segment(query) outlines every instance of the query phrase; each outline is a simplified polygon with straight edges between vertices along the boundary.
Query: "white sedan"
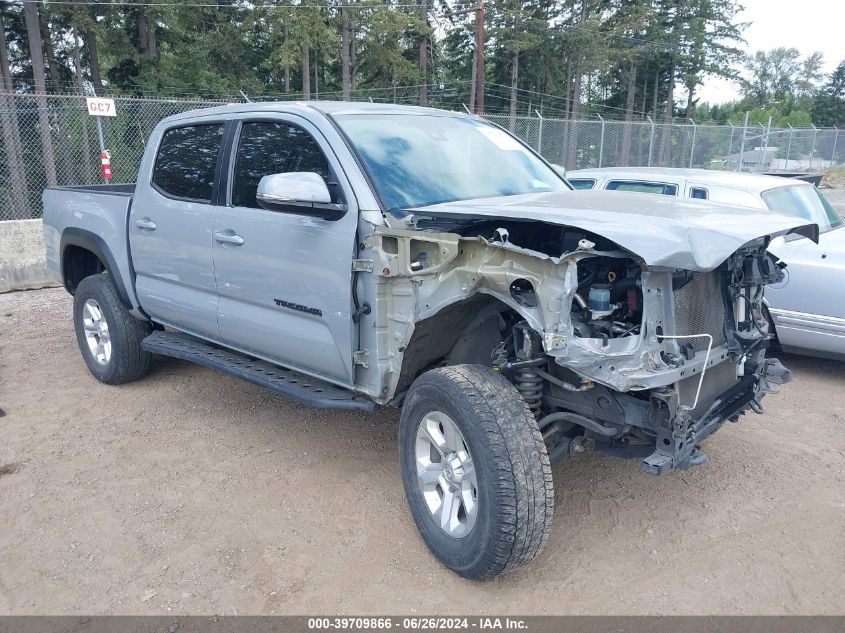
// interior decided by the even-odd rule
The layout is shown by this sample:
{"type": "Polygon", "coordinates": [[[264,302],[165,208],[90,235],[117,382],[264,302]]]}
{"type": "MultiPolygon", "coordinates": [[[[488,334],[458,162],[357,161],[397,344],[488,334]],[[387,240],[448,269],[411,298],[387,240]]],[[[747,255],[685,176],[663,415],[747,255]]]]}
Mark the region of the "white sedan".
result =
{"type": "Polygon", "coordinates": [[[766,297],[770,318],[780,344],[783,350],[810,355],[845,359],[845,294],[842,290],[842,281],[845,277],[845,230],[840,230],[844,221],[819,190],[810,183],[791,178],[697,169],[643,168],[630,167],[568,171],[566,177],[574,189],[601,189],[613,191],[633,191],[655,194],[704,199],[762,209],[806,219],[818,224],[821,233],[818,245],[806,238],[776,239],[768,250],[787,263],[788,280],[779,286],[767,288],[766,297]]]}

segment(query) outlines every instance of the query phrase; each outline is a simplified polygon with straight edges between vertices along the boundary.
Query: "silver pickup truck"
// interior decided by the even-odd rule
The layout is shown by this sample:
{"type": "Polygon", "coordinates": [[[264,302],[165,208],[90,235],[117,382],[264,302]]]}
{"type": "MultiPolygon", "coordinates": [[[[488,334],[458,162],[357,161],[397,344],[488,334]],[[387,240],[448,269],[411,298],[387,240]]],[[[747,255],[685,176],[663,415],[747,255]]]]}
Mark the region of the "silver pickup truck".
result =
{"type": "Polygon", "coordinates": [[[74,320],[79,347],[92,374],[107,385],[137,380],[150,371],[152,354],[170,355],[226,372],[319,407],[369,411],[382,404],[401,407],[399,442],[401,473],[411,513],[428,547],[447,566],[467,578],[485,579],[532,560],[547,539],[554,509],[550,463],[595,448],[641,459],[642,469],[653,474],[703,463],[702,441],[727,421],[735,422],[747,409],[762,413],[761,398],[791,377],[778,361],[765,358],[770,336],[761,310],[764,285],[783,279],[782,266],[765,249],[772,238],[794,232],[818,239],[818,227],[800,219],[706,202],[645,195],[572,191],[557,170],[508,133],[476,117],[428,109],[349,103],[251,103],[189,112],[162,120],[150,138],[135,185],[48,188],[43,199],[48,264],[74,297],[74,320]]]}

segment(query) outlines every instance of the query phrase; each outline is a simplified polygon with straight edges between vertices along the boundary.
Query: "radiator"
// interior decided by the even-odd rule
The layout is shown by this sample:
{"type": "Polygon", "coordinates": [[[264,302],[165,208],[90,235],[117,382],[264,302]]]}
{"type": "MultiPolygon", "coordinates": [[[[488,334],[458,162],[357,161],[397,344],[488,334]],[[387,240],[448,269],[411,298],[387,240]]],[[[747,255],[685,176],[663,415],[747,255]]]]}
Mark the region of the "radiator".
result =
{"type": "MultiPolygon", "coordinates": [[[[713,338],[713,348],[725,344],[725,308],[721,285],[721,273],[717,270],[705,273],[694,273],[691,280],[674,292],[675,335],[710,334],[713,338]]],[[[695,338],[688,341],[696,352],[707,350],[708,342],[707,338],[695,338]]]]}

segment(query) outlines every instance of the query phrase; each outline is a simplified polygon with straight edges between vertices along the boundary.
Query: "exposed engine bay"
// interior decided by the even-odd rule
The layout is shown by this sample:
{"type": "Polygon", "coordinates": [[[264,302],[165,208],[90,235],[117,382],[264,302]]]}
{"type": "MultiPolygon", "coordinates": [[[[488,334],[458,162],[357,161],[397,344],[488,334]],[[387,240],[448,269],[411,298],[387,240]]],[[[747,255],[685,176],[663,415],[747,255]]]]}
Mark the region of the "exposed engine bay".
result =
{"type": "MultiPolygon", "coordinates": [[[[574,292],[571,317],[575,336],[583,338],[611,339],[639,334],[642,320],[643,302],[641,283],[642,265],[610,241],[585,231],[562,226],[558,231],[539,236],[523,223],[509,223],[505,229],[502,225],[472,226],[471,233],[479,234],[486,230],[491,234],[490,243],[504,240],[518,243],[553,257],[562,254],[591,251],[597,256],[577,259],[577,288],[574,292]]],[[[527,280],[517,279],[510,286],[511,295],[516,302],[527,307],[536,307],[534,289],[527,280]]]]}
{"type": "Polygon", "coordinates": [[[584,338],[599,338],[606,339],[639,335],[641,329],[643,305],[641,282],[641,268],[637,263],[629,259],[598,257],[581,260],[578,265],[578,289],[574,296],[572,320],[576,336],[584,338]]]}
{"type": "MultiPolygon", "coordinates": [[[[736,421],[747,407],[762,413],[761,397],[775,385],[790,379],[778,362],[763,360],[771,337],[762,310],[763,286],[783,280],[782,267],[760,247],[739,251],[716,271],[705,273],[677,270],[671,273],[674,335],[666,334],[663,324],[655,327],[655,336],[661,344],[660,360],[668,366],[683,367],[702,353],[707,357],[701,370],[692,369],[694,375],[658,389],[619,393],[582,376],[558,362],[554,362],[544,353],[541,337],[524,321],[515,316],[505,324],[505,336],[491,353],[491,364],[514,383],[537,420],[553,462],[595,446],[624,455],[644,457],[643,468],[658,475],[669,467],[687,467],[706,460],[697,444],[727,420],[736,421]],[[708,365],[711,354],[722,363],[708,365]]],[[[611,339],[642,339],[644,310],[641,266],[632,258],[598,255],[577,261],[577,290],[572,295],[570,318],[574,337],[600,340],[602,348],[609,348],[611,339]]],[[[577,234],[575,249],[596,248],[585,235],[577,234]]],[[[517,301],[525,299],[526,289],[515,283],[510,290],[517,301]]]]}
{"type": "Polygon", "coordinates": [[[453,222],[428,226],[422,219],[411,229],[381,228],[363,241],[377,276],[376,293],[383,312],[372,321],[381,354],[403,358],[400,372],[389,374],[379,388],[398,404],[414,376],[432,367],[464,363],[485,364],[510,379],[536,418],[552,461],[595,448],[642,458],[642,469],[655,474],[700,463],[707,457],[697,447],[726,421],[736,421],[748,409],[762,413],[761,397],[791,377],[778,361],[764,358],[770,340],[763,302],[763,287],[784,278],[781,264],[766,252],[767,238],[756,239],[734,253],[714,270],[697,271],[648,265],[641,257],[594,233],[578,229],[521,222],[453,222]]]}

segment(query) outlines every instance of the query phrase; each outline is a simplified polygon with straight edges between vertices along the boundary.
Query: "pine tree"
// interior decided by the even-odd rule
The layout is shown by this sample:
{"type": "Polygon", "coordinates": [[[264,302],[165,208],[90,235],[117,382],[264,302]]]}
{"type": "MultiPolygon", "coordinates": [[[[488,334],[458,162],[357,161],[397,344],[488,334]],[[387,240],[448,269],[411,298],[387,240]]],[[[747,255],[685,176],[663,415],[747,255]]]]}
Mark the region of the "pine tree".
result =
{"type": "Polygon", "coordinates": [[[4,16],[6,6],[0,5],[0,120],[2,124],[5,155],[5,166],[9,171],[11,186],[9,205],[12,212],[12,217],[25,217],[30,205],[26,172],[24,166],[24,157],[15,99],[7,94],[14,92],[8,49],[4,16]]]}
{"type": "Polygon", "coordinates": [[[845,61],[844,59],[830,76],[828,81],[821,89],[813,100],[811,110],[812,120],[815,125],[820,127],[839,126],[845,124],[845,61]]]}
{"type": "Polygon", "coordinates": [[[26,2],[23,7],[33,76],[33,87],[36,94],[36,102],[38,110],[39,132],[42,148],[42,153],[47,185],[56,187],[57,181],[57,174],[49,121],[48,102],[46,96],[46,80],[39,12],[39,6],[32,2],[26,2]]]}

